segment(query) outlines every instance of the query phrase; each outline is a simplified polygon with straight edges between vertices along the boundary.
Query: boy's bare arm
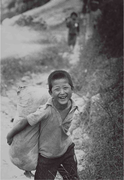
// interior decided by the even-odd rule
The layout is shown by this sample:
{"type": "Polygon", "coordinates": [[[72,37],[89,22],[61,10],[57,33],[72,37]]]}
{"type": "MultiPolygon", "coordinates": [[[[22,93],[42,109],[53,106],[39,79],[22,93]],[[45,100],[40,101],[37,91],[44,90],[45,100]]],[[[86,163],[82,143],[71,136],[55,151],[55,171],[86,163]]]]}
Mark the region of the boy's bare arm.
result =
{"type": "Polygon", "coordinates": [[[7,142],[10,146],[13,140],[13,137],[21,131],[26,128],[29,124],[26,118],[22,120],[14,127],[13,128],[8,134],[7,137],[7,142]]]}
{"type": "Polygon", "coordinates": [[[25,118],[20,121],[8,134],[7,137],[7,142],[10,146],[13,140],[13,137],[21,131],[25,129],[28,125],[32,125],[31,126],[35,125],[43,119],[47,117],[49,113],[47,112],[50,110],[46,110],[46,105],[43,105],[39,107],[36,112],[30,114],[25,118]]]}

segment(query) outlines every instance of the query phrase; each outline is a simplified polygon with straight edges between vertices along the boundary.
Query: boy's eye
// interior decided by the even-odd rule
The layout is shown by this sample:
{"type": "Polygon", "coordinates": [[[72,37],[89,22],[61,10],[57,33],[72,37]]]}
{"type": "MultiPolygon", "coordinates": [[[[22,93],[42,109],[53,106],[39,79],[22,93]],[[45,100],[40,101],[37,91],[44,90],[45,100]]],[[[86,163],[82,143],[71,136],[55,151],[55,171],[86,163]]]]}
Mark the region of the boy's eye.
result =
{"type": "Polygon", "coordinates": [[[67,90],[71,87],[67,86],[65,86],[61,88],[58,87],[54,87],[53,90],[54,91],[58,92],[62,90],[60,89],[67,90]]]}
{"type": "Polygon", "coordinates": [[[60,91],[60,89],[58,88],[56,88],[52,90],[56,91],[60,91]]]}
{"type": "Polygon", "coordinates": [[[64,90],[66,90],[70,87],[64,87],[64,90]]]}

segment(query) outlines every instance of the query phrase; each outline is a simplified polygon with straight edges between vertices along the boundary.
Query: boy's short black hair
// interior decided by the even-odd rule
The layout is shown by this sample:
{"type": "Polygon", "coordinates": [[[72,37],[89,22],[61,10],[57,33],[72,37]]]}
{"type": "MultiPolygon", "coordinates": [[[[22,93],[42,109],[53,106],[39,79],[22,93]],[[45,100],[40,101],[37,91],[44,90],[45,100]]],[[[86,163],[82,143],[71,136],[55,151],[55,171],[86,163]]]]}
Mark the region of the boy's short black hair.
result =
{"type": "Polygon", "coordinates": [[[63,70],[56,70],[54,71],[49,75],[48,80],[49,91],[51,94],[52,86],[52,81],[58,79],[63,79],[63,78],[68,80],[68,82],[72,89],[74,88],[73,83],[71,77],[68,72],[67,72],[63,70]]]}
{"type": "Polygon", "coordinates": [[[78,16],[79,15],[75,12],[72,12],[70,16],[72,17],[74,14],[77,18],[78,16]]]}

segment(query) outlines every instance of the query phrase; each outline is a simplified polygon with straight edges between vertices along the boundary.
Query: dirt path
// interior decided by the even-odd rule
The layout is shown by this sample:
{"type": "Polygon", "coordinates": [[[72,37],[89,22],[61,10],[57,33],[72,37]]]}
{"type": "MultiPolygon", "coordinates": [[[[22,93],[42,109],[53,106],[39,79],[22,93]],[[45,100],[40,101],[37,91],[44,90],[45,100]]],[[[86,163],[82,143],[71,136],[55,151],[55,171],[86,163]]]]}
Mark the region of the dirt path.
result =
{"type": "MultiPolygon", "coordinates": [[[[37,74],[30,74],[24,77],[11,88],[11,90],[6,91],[4,95],[1,98],[1,137],[1,179],[3,180],[7,179],[12,180],[19,179],[17,180],[27,179],[23,173],[25,172],[19,169],[10,162],[9,153],[9,147],[6,142],[6,136],[8,132],[12,127],[11,119],[15,116],[16,109],[17,97],[16,93],[18,85],[29,85],[33,84],[34,85],[46,87],[47,86],[46,81],[49,73],[37,74]]],[[[45,44],[40,43],[45,40],[49,37],[49,31],[40,33],[42,32],[35,31],[26,27],[21,28],[16,26],[2,26],[2,59],[7,58],[14,57],[18,57],[22,58],[30,54],[32,56],[36,53],[43,51],[49,44],[43,45],[45,44]]],[[[36,20],[38,20],[42,17],[46,20],[48,25],[54,25],[61,23],[69,14],[73,9],[78,10],[80,9],[80,1],[71,0],[67,1],[63,0],[53,0],[52,5],[48,4],[44,7],[38,8],[32,11],[27,12],[27,14],[34,15],[36,16],[36,20]],[[49,8],[53,8],[47,14],[45,10],[49,10],[49,8]],[[38,15],[41,13],[42,16],[38,15]]],[[[84,166],[81,160],[84,155],[84,153],[81,148],[82,136],[82,132],[81,128],[77,128],[74,133],[73,139],[76,145],[76,153],[78,161],[78,169],[81,171],[84,166]]],[[[75,48],[74,53],[67,55],[70,60],[70,64],[73,66],[78,62],[80,53],[80,47],[78,42],[75,48]]],[[[61,38],[66,38],[67,34],[67,28],[61,30],[61,36],[59,30],[54,30],[51,32],[53,37],[57,38],[57,40],[61,40],[61,38]]],[[[74,99],[82,106],[82,104],[85,105],[85,100],[74,94],[74,99]]],[[[56,180],[61,180],[61,178],[58,174],[56,180]]]]}
{"type": "MultiPolygon", "coordinates": [[[[25,172],[19,169],[11,163],[9,156],[9,147],[6,142],[6,136],[12,127],[12,124],[11,119],[15,116],[17,99],[16,91],[19,84],[23,85],[28,84],[33,84],[37,86],[40,86],[47,87],[46,81],[47,82],[48,73],[45,74],[33,75],[32,74],[32,79],[30,76],[30,81],[28,77],[23,77],[21,81],[19,82],[8,91],[6,93],[6,97],[4,96],[2,96],[1,101],[2,99],[1,120],[2,118],[1,127],[1,148],[1,178],[2,180],[7,179],[15,180],[16,179],[27,179],[23,173],[25,172]]],[[[83,152],[81,148],[82,144],[81,145],[82,139],[82,130],[83,129],[79,128],[75,130],[73,135],[73,139],[76,145],[76,153],[78,161],[78,169],[81,171],[83,167],[82,162],[81,160],[85,153],[83,152]]],[[[82,108],[82,105],[85,106],[85,102],[84,99],[81,98],[75,94],[74,93],[73,98],[82,108]]],[[[58,174],[56,180],[61,179],[59,175],[58,174]]]]}
{"type": "MultiPolygon", "coordinates": [[[[5,96],[2,96],[1,99],[2,104],[0,105],[2,106],[1,113],[1,120],[2,118],[1,127],[1,135],[2,133],[1,142],[1,167],[1,178],[2,180],[7,179],[15,180],[16,179],[20,179],[18,180],[24,179],[28,179],[23,173],[25,172],[19,169],[11,163],[9,156],[9,147],[6,142],[6,136],[9,131],[12,127],[12,123],[10,121],[15,115],[16,109],[17,97],[16,93],[17,91],[17,87],[21,85],[32,85],[47,87],[46,81],[47,83],[47,78],[50,72],[49,73],[37,74],[30,74],[27,76],[25,76],[10,89],[11,90],[6,91],[5,96]]],[[[81,171],[84,166],[82,164],[82,157],[86,154],[82,151],[81,147],[82,143],[82,132],[81,128],[75,129],[73,139],[76,145],[76,154],[78,161],[78,169],[81,171]]],[[[74,53],[70,58],[72,61],[75,60],[75,56],[79,57],[79,50],[80,49],[76,48],[74,53]]],[[[85,103],[85,101],[83,99],[76,95],[74,95],[74,97],[75,101],[79,102],[79,104],[85,103]]],[[[57,175],[56,180],[61,180],[61,176],[57,175]]],[[[77,62],[75,61],[71,64],[73,65],[77,62]]],[[[78,57],[77,60],[78,62],[78,57]]]]}
{"type": "MultiPolygon", "coordinates": [[[[45,45],[44,40],[49,40],[50,36],[49,31],[50,33],[49,28],[50,26],[54,26],[60,24],[64,21],[66,17],[68,17],[71,11],[76,10],[74,11],[79,11],[81,8],[81,4],[80,0],[74,1],[76,0],[71,0],[67,1],[63,0],[53,0],[51,1],[45,5],[38,8],[36,8],[25,13],[23,13],[24,15],[29,16],[29,15],[33,17],[33,21],[40,23],[42,18],[47,23],[48,29],[44,31],[36,31],[31,28],[27,27],[28,26],[22,27],[16,26],[15,22],[19,19],[21,15],[16,16],[10,19],[5,20],[0,28],[1,28],[1,56],[2,59],[10,57],[14,57],[16,56],[20,57],[24,57],[30,54],[31,56],[35,52],[40,52],[44,50],[44,48],[48,47],[49,46],[49,42],[45,45]]],[[[66,27],[65,30],[66,32],[66,27]]]]}

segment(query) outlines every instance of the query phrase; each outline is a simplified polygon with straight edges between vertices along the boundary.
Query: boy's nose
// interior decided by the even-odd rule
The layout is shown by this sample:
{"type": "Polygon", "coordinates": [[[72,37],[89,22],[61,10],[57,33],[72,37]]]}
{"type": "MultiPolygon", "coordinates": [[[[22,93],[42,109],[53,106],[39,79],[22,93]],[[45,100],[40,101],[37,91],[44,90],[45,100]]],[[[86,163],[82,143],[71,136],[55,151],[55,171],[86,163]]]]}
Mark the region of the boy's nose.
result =
{"type": "Polygon", "coordinates": [[[64,89],[60,89],[60,94],[64,94],[64,89]]]}

